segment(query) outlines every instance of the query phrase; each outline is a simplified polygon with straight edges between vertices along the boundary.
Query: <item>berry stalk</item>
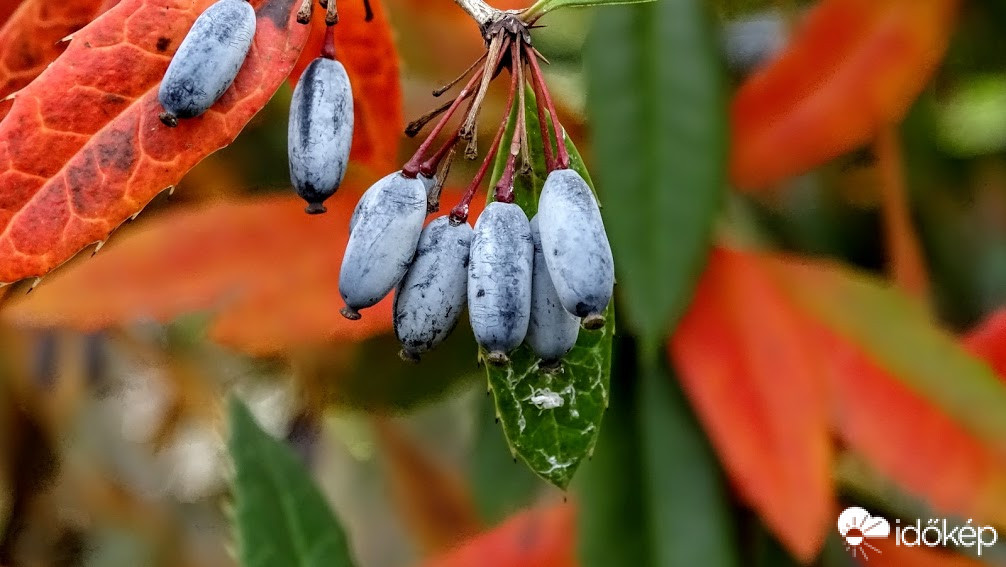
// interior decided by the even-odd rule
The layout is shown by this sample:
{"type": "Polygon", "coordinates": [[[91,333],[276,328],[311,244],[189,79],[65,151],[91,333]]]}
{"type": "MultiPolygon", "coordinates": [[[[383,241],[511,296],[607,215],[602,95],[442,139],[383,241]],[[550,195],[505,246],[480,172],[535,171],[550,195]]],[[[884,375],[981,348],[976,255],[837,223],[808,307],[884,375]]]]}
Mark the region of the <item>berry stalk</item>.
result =
{"type": "Polygon", "coordinates": [[[533,49],[530,45],[525,45],[525,50],[532,75],[533,81],[537,83],[538,88],[550,114],[551,121],[556,140],[557,160],[553,169],[568,169],[570,160],[565,144],[565,137],[562,125],[559,121],[552,98],[545,83],[543,75],[537,61],[537,56],[533,49]]]}
{"type": "MultiPolygon", "coordinates": [[[[486,157],[475,176],[469,184],[460,202],[452,210],[450,214],[452,223],[461,223],[467,221],[470,207],[470,203],[485,177],[488,171],[490,164],[494,162],[494,158],[500,147],[509,120],[510,112],[505,112],[486,157]]],[[[517,75],[511,68],[511,82],[506,104],[504,108],[511,109],[517,87],[517,75]]]]}
{"type": "MultiPolygon", "coordinates": [[[[486,75],[491,76],[502,60],[502,54],[490,60],[493,64],[491,68],[486,65],[482,66],[482,74],[475,73],[459,94],[450,105],[428,136],[420,146],[412,157],[402,168],[403,175],[412,178],[418,175],[424,157],[429,151],[436,137],[440,134],[463,101],[473,94],[475,83],[483,80],[486,75]]],[[[476,111],[477,107],[473,103],[472,111],[476,111]]]]}
{"type": "MultiPolygon", "coordinates": [[[[517,107],[516,120],[505,167],[495,189],[494,199],[499,202],[512,203],[514,198],[513,192],[516,169],[516,159],[521,150],[524,138],[524,128],[525,122],[524,107],[517,107]]],[[[508,103],[506,108],[511,109],[515,93],[519,87],[522,95],[518,98],[523,99],[523,84],[520,83],[522,62],[520,56],[520,48],[515,40],[512,44],[511,57],[511,89],[508,103]]],[[[504,115],[509,117],[509,111],[504,115]]],[[[490,159],[492,155],[486,157],[490,159]]]]}

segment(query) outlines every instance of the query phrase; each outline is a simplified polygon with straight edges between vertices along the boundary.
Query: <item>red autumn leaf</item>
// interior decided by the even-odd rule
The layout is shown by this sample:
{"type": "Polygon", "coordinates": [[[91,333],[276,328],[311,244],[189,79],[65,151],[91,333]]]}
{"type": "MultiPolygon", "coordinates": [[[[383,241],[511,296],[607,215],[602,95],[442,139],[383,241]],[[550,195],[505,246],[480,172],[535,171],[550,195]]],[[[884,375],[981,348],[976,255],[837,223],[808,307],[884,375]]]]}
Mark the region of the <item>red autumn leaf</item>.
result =
{"type": "MultiPolygon", "coordinates": [[[[344,65],[353,87],[355,116],[354,139],[350,160],[371,167],[373,173],[381,176],[397,168],[398,149],[403,129],[402,91],[400,81],[398,56],[394,41],[394,35],[381,0],[371,0],[374,17],[372,21],[366,23],[363,2],[355,0],[339,4],[340,23],[335,27],[335,43],[337,56],[344,65]]],[[[308,63],[318,56],[324,42],[326,28],[322,11],[316,9],[312,23],[310,37],[299,60],[290,75],[290,82],[294,85],[308,63]]]]}
{"type": "Polygon", "coordinates": [[[764,189],[787,178],[804,172],[869,142],[881,126],[899,121],[926,83],[946,51],[959,3],[955,0],[822,0],[807,16],[787,48],[773,61],[743,84],[732,103],[732,183],[744,190],[764,189]]]}
{"type": "MultiPolygon", "coordinates": [[[[0,26],[0,100],[21,89],[36,77],[67,47],[61,40],[81,28],[109,7],[106,0],[70,0],[59,2],[48,0],[27,0],[0,26]]],[[[0,102],[0,120],[6,115],[12,105],[10,101],[0,102]]]]}
{"type": "Polygon", "coordinates": [[[859,561],[863,567],[988,567],[989,564],[978,560],[944,551],[917,547],[904,547],[895,545],[892,538],[870,540],[870,544],[876,547],[880,552],[870,554],[867,559],[859,561]]]}
{"type": "Polygon", "coordinates": [[[825,392],[817,377],[818,364],[809,348],[801,314],[797,312],[755,259],[739,252],[718,249],[713,255],[691,306],[672,340],[670,350],[679,371],[680,379],[731,478],[743,497],[760,513],[766,524],[798,558],[809,562],[816,554],[836,514],[831,483],[831,449],[825,392]]]}
{"type": "Polygon", "coordinates": [[[819,437],[798,430],[821,427],[806,416],[820,406],[815,393],[825,388],[831,426],[848,448],[860,454],[881,473],[922,498],[939,511],[1003,524],[1006,518],[1006,388],[986,365],[970,356],[952,336],[936,327],[916,303],[891,287],[832,264],[718,249],[699,287],[695,301],[670,343],[670,352],[680,372],[683,384],[739,491],[795,554],[807,557],[806,545],[795,541],[798,536],[820,542],[820,535],[794,521],[787,526],[777,525],[784,510],[793,518],[814,518],[833,497],[813,493],[793,479],[819,478],[818,462],[809,458],[819,437]],[[802,395],[810,409],[794,407],[802,395]],[[780,432],[781,423],[799,431],[780,432]]]}
{"type": "Polygon", "coordinates": [[[993,314],[963,338],[963,343],[968,350],[989,363],[1002,380],[1006,380],[1006,310],[1002,310],[993,314]]]}
{"type": "Polygon", "coordinates": [[[344,189],[326,215],[311,216],[303,214],[303,202],[294,196],[263,198],[241,203],[221,202],[168,213],[112,242],[98,254],[55,276],[3,311],[6,320],[22,326],[63,327],[85,330],[100,329],[144,319],[167,321],[182,313],[206,310],[216,313],[209,333],[214,340],[255,355],[272,355],[307,344],[333,340],[356,341],[390,330],[392,304],[389,299],[366,311],[362,320],[350,323],[339,314],[338,274],[348,235],[348,221],[357,196],[344,189]]]}
{"type": "Polygon", "coordinates": [[[480,567],[575,567],[578,563],[575,556],[575,508],[569,504],[560,504],[545,508],[537,508],[516,514],[497,527],[471,539],[457,549],[422,564],[423,567],[470,567],[476,565],[480,567]]]}
{"type": "Polygon", "coordinates": [[[0,122],[0,283],[46,274],[88,244],[105,240],[113,229],[140,209],[159,192],[174,183],[205,156],[231,142],[256,112],[265,104],[292,68],[308,35],[308,29],[295,23],[294,0],[265,0],[259,8],[257,32],[248,57],[232,87],[209,112],[198,118],[184,121],[175,129],[161,125],[156,90],[173,52],[200,11],[211,3],[207,0],[168,5],[150,0],[125,0],[76,34],[64,54],[19,94],[7,118],[0,122]]]}
{"type": "Polygon", "coordinates": [[[20,0],[0,0],[0,21],[6,21],[15,11],[19,6],[21,2],[20,0]]]}

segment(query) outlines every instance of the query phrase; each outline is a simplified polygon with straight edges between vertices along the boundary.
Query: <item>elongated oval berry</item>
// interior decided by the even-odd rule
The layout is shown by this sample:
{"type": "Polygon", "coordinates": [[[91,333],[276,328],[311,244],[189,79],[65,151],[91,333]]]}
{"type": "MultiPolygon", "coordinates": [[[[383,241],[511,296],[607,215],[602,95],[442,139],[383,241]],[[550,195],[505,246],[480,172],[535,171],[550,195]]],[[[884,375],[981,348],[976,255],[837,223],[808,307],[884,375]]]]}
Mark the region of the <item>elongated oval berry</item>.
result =
{"type": "Polygon", "coordinates": [[[254,10],[246,0],[218,0],[199,16],[183,40],[171,61],[159,88],[158,99],[166,111],[160,115],[161,122],[169,126],[176,126],[178,118],[191,118],[201,115],[213,105],[232,84],[247,55],[256,31],[256,18],[254,10]]]}
{"type": "Polygon", "coordinates": [[[342,64],[336,60],[320,57],[315,59],[306,67],[293,92],[289,115],[288,152],[291,180],[298,194],[308,203],[307,213],[317,214],[326,212],[323,202],[334,194],[343,180],[349,159],[354,123],[353,97],[349,78],[342,64]]]}
{"type": "Polygon", "coordinates": [[[519,206],[511,203],[493,202],[487,206],[476,222],[471,249],[468,273],[468,297],[470,322],[477,342],[489,352],[489,361],[494,364],[505,364],[508,360],[506,353],[521,345],[526,335],[530,318],[533,251],[529,221],[519,206]]]}
{"type": "Polygon", "coordinates": [[[456,325],[468,299],[466,293],[470,247],[474,231],[466,222],[454,226],[447,215],[434,220],[423,229],[417,248],[415,258],[399,286],[395,297],[393,321],[396,336],[402,345],[402,359],[418,360],[419,355],[430,350],[444,340],[456,325]]]}
{"type": "Polygon", "coordinates": [[[603,312],[611,299],[614,283],[614,268],[612,254],[596,199],[588,185],[578,173],[570,169],[552,171],[547,178],[540,197],[538,215],[541,240],[547,266],[561,303],[566,310],[583,319],[584,326],[589,329],[600,328],[604,323],[603,312]]]}
{"type": "Polygon", "coordinates": [[[372,306],[382,299],[402,280],[414,256],[426,214],[426,192],[421,180],[404,177],[400,172],[394,172],[375,183],[362,197],[351,223],[351,231],[340,271],[339,290],[346,305],[341,314],[350,319],[359,319],[359,309],[372,306]]]}
{"type": "Polygon", "coordinates": [[[537,214],[530,222],[531,233],[534,249],[530,321],[525,341],[538,356],[546,363],[556,362],[571,350],[577,341],[580,323],[578,318],[563,308],[549,274],[541,244],[537,214]]]}

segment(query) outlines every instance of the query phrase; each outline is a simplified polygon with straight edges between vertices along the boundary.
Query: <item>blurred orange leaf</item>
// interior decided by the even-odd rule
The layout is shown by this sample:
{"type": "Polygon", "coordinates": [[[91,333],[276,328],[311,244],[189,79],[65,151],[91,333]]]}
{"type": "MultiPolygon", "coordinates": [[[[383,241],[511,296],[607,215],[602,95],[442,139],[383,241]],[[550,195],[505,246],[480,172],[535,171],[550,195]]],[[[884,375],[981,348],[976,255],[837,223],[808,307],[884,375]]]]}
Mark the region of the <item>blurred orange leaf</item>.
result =
{"type": "MultiPolygon", "coordinates": [[[[42,72],[66,47],[62,39],[81,28],[109,7],[106,0],[71,0],[56,2],[49,0],[25,0],[0,27],[0,100],[25,86],[42,72]]],[[[0,120],[10,111],[11,101],[0,102],[0,120]]],[[[14,3],[5,3],[5,8],[14,3]]]]}
{"type": "Polygon", "coordinates": [[[836,429],[847,445],[867,458],[878,470],[912,492],[924,496],[931,505],[941,511],[1006,523],[1006,389],[987,365],[968,354],[953,336],[936,327],[922,307],[895,289],[835,265],[774,258],[765,262],[796,305],[808,314],[807,334],[817,337],[824,364],[823,375],[829,382],[836,429]]]}
{"type": "Polygon", "coordinates": [[[146,319],[166,321],[182,313],[205,310],[216,313],[210,330],[211,338],[254,355],[273,355],[302,345],[334,340],[358,341],[391,329],[391,298],[366,311],[362,320],[352,323],[339,315],[338,273],[348,236],[348,225],[355,198],[351,193],[341,195],[326,215],[311,216],[303,214],[303,203],[294,196],[262,198],[241,203],[221,202],[165,214],[103,249],[99,254],[52,278],[4,311],[5,319],[24,326],[66,327],[89,331],[146,319]]]}
{"type": "Polygon", "coordinates": [[[298,58],[309,31],[296,23],[294,0],[264,0],[258,10],[258,26],[250,53],[232,87],[209,112],[199,118],[182,121],[176,129],[163,126],[158,119],[157,87],[171,56],[199,12],[212,2],[205,0],[166,6],[151,0],[126,0],[75,34],[64,54],[19,93],[8,116],[0,123],[0,282],[9,282],[47,273],[90,243],[106,240],[109,233],[211,152],[230,143],[273,94],[298,58]]]}
{"type": "MultiPolygon", "coordinates": [[[[826,388],[832,426],[847,447],[861,454],[878,470],[940,511],[1004,524],[1006,516],[1006,388],[985,364],[969,355],[954,337],[936,327],[919,305],[890,286],[830,263],[718,249],[701,283],[696,300],[669,346],[686,390],[743,497],[751,503],[797,555],[806,549],[791,542],[803,528],[775,526],[781,510],[807,490],[786,476],[774,486],[764,487],[764,471],[750,469],[797,459],[795,467],[806,467],[799,478],[812,478],[811,459],[792,457],[808,454],[809,440],[795,449],[784,443],[798,434],[783,435],[768,417],[755,412],[774,410],[784,423],[798,429],[807,427],[806,412],[772,399],[805,396],[807,404],[815,408],[817,387],[826,388]],[[755,488],[777,495],[768,505],[764,494],[751,494],[755,488]],[[794,495],[777,496],[792,488],[794,495]]],[[[818,497],[804,496],[806,510],[789,512],[793,517],[812,518],[820,505],[818,497]]]]}
{"type": "Polygon", "coordinates": [[[457,549],[422,564],[425,567],[565,567],[577,567],[575,544],[575,507],[569,504],[558,504],[547,508],[538,508],[518,513],[491,530],[469,540],[457,549]]]}
{"type": "Polygon", "coordinates": [[[786,49],[776,59],[745,82],[736,95],[731,108],[733,143],[731,161],[731,178],[736,187],[747,190],[764,189],[787,178],[809,170],[869,142],[881,126],[899,121],[927,82],[946,51],[958,6],[958,0],[822,0],[811,10],[786,49]]]}
{"type": "Polygon", "coordinates": [[[375,422],[375,429],[381,448],[386,473],[394,500],[411,530],[418,538],[421,545],[429,553],[445,551],[479,532],[481,527],[469,489],[458,471],[451,469],[424,450],[394,423],[379,417],[375,422]]]}
{"type": "MultiPolygon", "coordinates": [[[[345,66],[353,87],[355,116],[354,136],[351,159],[372,169],[373,175],[382,176],[397,167],[398,149],[404,126],[398,52],[395,46],[394,35],[381,0],[371,0],[374,17],[370,22],[365,21],[364,4],[360,1],[339,3],[340,21],[334,31],[337,57],[345,66]]],[[[290,82],[295,83],[308,64],[319,55],[324,42],[326,28],[323,11],[315,9],[310,36],[299,60],[290,74],[290,82]]]]}
{"type": "Polygon", "coordinates": [[[755,257],[729,250],[717,250],[713,254],[689,311],[671,341],[670,348],[683,385],[735,485],[746,500],[761,514],[766,524],[797,557],[809,562],[816,554],[836,514],[831,484],[831,447],[825,391],[816,376],[819,365],[808,342],[802,317],[777,287],[755,257]]]}

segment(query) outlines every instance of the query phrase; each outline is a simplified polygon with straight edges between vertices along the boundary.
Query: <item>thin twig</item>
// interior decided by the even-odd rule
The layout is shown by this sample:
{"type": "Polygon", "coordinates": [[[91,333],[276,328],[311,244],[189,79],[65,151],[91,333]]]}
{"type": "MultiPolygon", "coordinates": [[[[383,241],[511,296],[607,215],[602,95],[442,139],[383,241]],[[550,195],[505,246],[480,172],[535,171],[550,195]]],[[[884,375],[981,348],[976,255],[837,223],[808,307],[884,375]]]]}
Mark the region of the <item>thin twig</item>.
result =
{"type": "Polygon", "coordinates": [[[882,210],[889,266],[893,278],[899,287],[916,298],[925,301],[928,295],[929,287],[928,277],[917,235],[912,224],[904,175],[903,162],[897,125],[892,124],[882,127],[875,142],[875,150],[881,185],[882,210]]]}
{"type": "Polygon", "coordinates": [[[441,87],[433,91],[433,97],[439,97],[452,88],[470,74],[487,56],[489,52],[485,52],[463,72],[453,80],[441,87]]]}

